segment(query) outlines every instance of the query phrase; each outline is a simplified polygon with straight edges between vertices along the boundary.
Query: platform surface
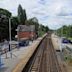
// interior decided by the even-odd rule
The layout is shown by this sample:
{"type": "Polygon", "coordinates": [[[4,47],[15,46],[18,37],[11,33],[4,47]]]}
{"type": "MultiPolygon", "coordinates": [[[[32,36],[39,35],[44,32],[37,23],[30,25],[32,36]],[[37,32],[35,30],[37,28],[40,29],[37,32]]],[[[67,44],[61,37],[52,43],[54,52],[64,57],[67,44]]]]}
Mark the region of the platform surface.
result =
{"type": "Polygon", "coordinates": [[[43,38],[39,38],[36,40],[32,42],[34,43],[30,43],[30,45],[26,47],[20,47],[20,49],[14,49],[12,52],[12,59],[11,56],[10,52],[7,53],[7,57],[6,59],[6,54],[4,54],[1,56],[3,64],[5,64],[0,68],[0,72],[16,72],[19,66],[21,67],[22,65],[22,61],[24,63],[23,66],[25,64],[34,51],[41,40],[43,38]]]}

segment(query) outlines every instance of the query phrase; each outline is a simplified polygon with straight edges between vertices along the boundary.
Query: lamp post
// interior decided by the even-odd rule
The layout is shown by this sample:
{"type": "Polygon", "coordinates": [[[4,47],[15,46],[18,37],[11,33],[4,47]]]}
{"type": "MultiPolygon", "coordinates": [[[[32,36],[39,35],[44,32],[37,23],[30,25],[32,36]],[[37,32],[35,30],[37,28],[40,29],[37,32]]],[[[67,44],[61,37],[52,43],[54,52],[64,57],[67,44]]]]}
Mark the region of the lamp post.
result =
{"type": "Polygon", "coordinates": [[[12,58],[12,54],[11,47],[11,19],[13,18],[9,18],[9,45],[11,58],[12,58]]]}

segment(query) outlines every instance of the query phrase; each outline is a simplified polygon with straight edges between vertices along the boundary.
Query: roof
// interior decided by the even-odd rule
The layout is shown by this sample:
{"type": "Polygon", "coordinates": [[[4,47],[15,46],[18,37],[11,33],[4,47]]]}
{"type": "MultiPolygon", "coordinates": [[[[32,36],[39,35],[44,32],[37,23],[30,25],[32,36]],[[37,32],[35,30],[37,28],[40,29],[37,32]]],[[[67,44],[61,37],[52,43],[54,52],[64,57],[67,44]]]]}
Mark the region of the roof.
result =
{"type": "Polygon", "coordinates": [[[17,29],[19,30],[17,31],[35,31],[35,25],[27,25],[29,26],[25,25],[18,25],[17,29]]]}

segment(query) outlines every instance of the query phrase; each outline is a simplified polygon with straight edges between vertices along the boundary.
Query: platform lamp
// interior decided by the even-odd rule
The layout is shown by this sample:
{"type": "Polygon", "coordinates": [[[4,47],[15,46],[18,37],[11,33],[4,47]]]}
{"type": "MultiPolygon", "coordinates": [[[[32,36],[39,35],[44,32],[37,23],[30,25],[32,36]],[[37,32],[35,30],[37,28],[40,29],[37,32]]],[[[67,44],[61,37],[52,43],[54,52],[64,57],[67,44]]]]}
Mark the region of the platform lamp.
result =
{"type": "Polygon", "coordinates": [[[11,21],[12,17],[10,17],[9,20],[9,45],[11,58],[12,58],[12,54],[11,45],[11,21]]]}

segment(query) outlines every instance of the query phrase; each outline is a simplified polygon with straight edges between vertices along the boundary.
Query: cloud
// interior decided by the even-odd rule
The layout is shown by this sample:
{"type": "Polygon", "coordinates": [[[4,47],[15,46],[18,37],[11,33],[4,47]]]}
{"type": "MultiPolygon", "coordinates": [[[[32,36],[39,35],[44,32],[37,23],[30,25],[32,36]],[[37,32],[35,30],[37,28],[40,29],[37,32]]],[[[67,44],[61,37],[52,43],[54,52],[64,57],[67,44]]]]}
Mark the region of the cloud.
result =
{"type": "Polygon", "coordinates": [[[45,5],[47,1],[45,0],[39,0],[38,3],[44,5],[45,5]]]}
{"type": "Polygon", "coordinates": [[[40,23],[46,26],[47,25],[50,27],[48,28],[56,29],[60,27],[65,24],[68,25],[68,24],[72,24],[72,7],[71,9],[72,5],[72,0],[1,0],[0,3],[0,8],[4,8],[10,11],[10,13],[11,11],[13,16],[17,15],[17,9],[19,4],[21,4],[24,9],[26,9],[27,15],[28,18],[35,17],[37,17],[40,23]]]}
{"type": "Polygon", "coordinates": [[[65,5],[61,8],[61,10],[58,15],[61,16],[72,16],[72,8],[71,7],[72,5],[70,3],[65,5]]]}

